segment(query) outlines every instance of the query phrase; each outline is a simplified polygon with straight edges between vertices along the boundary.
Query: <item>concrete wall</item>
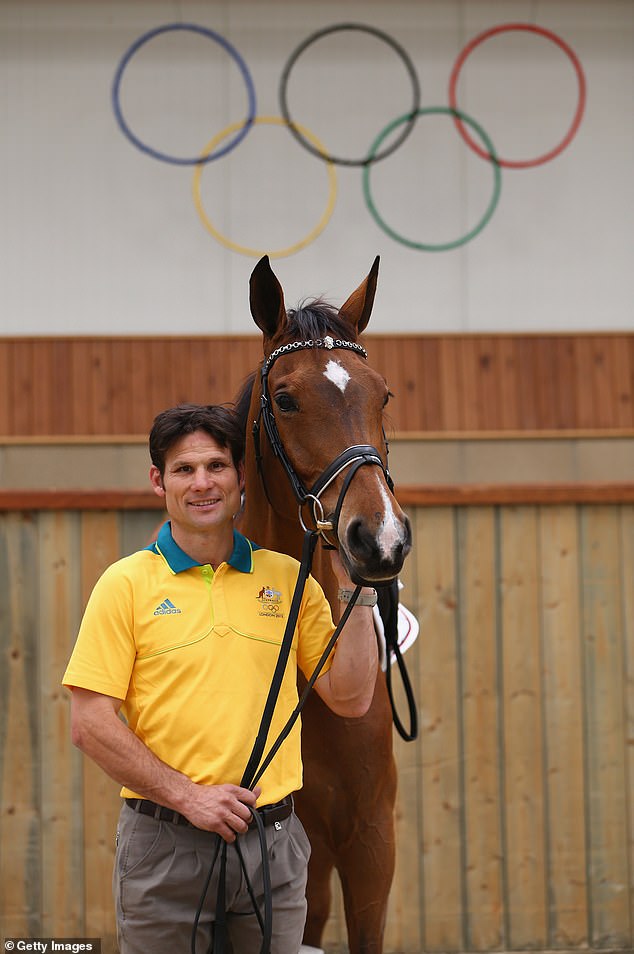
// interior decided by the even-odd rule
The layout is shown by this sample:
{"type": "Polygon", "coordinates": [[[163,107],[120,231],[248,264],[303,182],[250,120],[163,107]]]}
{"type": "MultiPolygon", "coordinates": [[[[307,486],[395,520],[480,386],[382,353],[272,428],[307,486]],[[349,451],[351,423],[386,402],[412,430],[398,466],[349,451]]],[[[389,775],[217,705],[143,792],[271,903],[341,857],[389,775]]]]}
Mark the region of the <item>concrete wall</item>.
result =
{"type": "MultiPolygon", "coordinates": [[[[558,158],[529,170],[503,169],[500,201],[488,225],[468,244],[449,252],[419,252],[395,241],[373,221],[363,196],[361,170],[340,167],[334,213],[318,239],[276,265],[290,301],[321,292],[339,303],[364,276],[377,252],[383,257],[374,332],[630,329],[632,325],[631,221],[634,208],[632,91],[634,75],[634,5],[628,0],[418,0],[311,2],[224,0],[4,0],[0,5],[0,97],[5,134],[0,152],[0,252],[3,298],[0,334],[252,333],[246,285],[255,259],[228,249],[205,229],[192,201],[192,169],[153,160],[130,144],[116,124],[109,97],[117,63],[136,38],[161,24],[186,21],[214,30],[238,49],[252,75],[259,116],[279,115],[278,85],[290,53],[312,32],[348,20],[386,30],[408,53],[420,78],[422,106],[447,106],[449,73],[463,46],[480,32],[504,22],[526,22],[555,32],[577,53],[587,78],[588,102],[578,134],[558,158]]],[[[235,150],[203,170],[200,197],[209,217],[226,238],[264,251],[292,245],[310,233],[326,206],[329,190],[326,165],[299,146],[285,128],[258,124],[235,150]]],[[[167,33],[144,46],[128,65],[121,84],[122,104],[131,129],[152,146],[179,155],[198,155],[211,137],[246,114],[246,88],[236,65],[216,42],[193,33],[167,33]]],[[[553,42],[526,31],[498,35],[477,48],[465,63],[458,86],[458,103],[483,127],[504,159],[530,159],[554,148],[570,126],[578,98],[578,82],[570,60],[553,42]]],[[[300,57],[289,79],[288,98],[293,116],[340,156],[364,156],[380,130],[411,107],[408,75],[394,51],[366,33],[348,32],[326,37],[300,57]]],[[[465,146],[446,115],[422,116],[407,143],[371,170],[371,188],[377,207],[394,230],[416,241],[439,244],[458,237],[477,225],[492,195],[493,169],[465,146]]]]}

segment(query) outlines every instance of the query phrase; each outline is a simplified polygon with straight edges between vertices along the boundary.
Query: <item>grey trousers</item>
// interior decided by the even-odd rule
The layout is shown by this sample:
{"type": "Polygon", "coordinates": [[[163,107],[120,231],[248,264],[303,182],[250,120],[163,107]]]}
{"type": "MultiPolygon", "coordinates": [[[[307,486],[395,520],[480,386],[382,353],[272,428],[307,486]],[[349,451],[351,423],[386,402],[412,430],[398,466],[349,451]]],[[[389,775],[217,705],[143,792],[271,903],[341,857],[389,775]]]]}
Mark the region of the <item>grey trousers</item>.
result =
{"type": "MultiPolygon", "coordinates": [[[[193,923],[218,840],[214,834],[156,819],[135,812],[124,803],[119,818],[113,884],[120,954],[190,954],[193,923]]],[[[310,844],[299,819],[293,812],[289,818],[265,829],[272,886],[273,912],[273,934],[270,954],[297,954],[301,944],[307,908],[305,894],[310,844]]],[[[247,890],[238,855],[233,845],[229,845],[227,853],[226,896],[227,925],[233,954],[258,954],[262,940],[261,930],[247,890]]],[[[263,888],[261,850],[257,829],[239,837],[241,851],[259,908],[263,912],[263,888]]],[[[220,863],[218,858],[200,918],[196,941],[196,954],[206,954],[211,942],[220,863]]]]}

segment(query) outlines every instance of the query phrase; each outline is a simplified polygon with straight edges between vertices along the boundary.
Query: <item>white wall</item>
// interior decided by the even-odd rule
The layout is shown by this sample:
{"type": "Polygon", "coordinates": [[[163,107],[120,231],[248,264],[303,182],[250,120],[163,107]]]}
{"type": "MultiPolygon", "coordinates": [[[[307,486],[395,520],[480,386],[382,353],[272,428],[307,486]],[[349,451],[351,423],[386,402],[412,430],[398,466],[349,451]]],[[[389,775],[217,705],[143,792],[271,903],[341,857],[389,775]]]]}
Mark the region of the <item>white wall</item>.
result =
{"type": "MultiPolygon", "coordinates": [[[[278,88],[281,71],[292,50],[313,30],[351,20],[382,28],[407,49],[420,76],[423,106],[445,106],[451,66],[468,39],[502,22],[531,22],[559,34],[580,56],[588,84],[587,108],[577,137],[557,159],[529,170],[503,170],[501,200],[488,226],[468,244],[448,252],[418,252],[396,242],[377,226],[365,205],[360,169],[337,168],[338,194],[332,217],[322,234],[304,250],[273,263],[291,305],[304,296],[323,293],[338,304],[364,276],[377,252],[382,258],[378,300],[370,331],[382,332],[631,330],[633,317],[634,4],[629,0],[341,0],[251,0],[118,0],[0,0],[0,266],[2,286],[1,334],[11,335],[62,334],[213,334],[254,332],[248,309],[248,277],[256,260],[229,250],[204,230],[191,198],[192,170],[155,161],[134,148],[117,127],[110,104],[110,88],[117,63],[129,45],[148,29],[174,21],[194,22],[219,32],[239,50],[254,77],[258,115],[279,115],[278,88]]],[[[326,165],[301,148],[284,128],[257,125],[232,153],[205,168],[202,177],[203,202],[216,226],[238,243],[264,249],[290,246],[309,232],[327,204],[326,165]]],[[[246,112],[244,85],[236,68],[218,45],[192,34],[172,33],[148,43],[131,62],[122,83],[122,101],[132,128],[154,146],[182,155],[197,154],[213,135],[246,112]]],[[[556,46],[532,33],[507,33],[480,46],[464,65],[458,103],[483,126],[504,158],[527,158],[549,150],[566,132],[575,108],[578,87],[570,62],[556,46]]],[[[412,96],[404,69],[392,50],[359,32],[338,34],[319,42],[298,61],[288,85],[291,109],[334,153],[363,156],[382,127],[408,109],[412,96]]],[[[491,197],[492,169],[465,146],[447,117],[421,117],[407,143],[373,169],[371,182],[378,207],[395,229],[421,242],[444,242],[461,235],[475,224],[491,197]]]]}

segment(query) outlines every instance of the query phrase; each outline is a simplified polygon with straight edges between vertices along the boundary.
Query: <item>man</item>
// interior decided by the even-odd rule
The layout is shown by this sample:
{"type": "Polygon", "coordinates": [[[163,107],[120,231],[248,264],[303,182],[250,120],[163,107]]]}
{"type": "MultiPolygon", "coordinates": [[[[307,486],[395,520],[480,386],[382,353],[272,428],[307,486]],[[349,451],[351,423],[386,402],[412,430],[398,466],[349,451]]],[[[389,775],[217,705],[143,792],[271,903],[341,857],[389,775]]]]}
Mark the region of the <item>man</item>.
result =
{"type": "MultiPolygon", "coordinates": [[[[292,792],[302,785],[299,724],[294,727],[253,791],[239,785],[255,739],[277,659],[298,571],[298,562],[285,555],[258,548],[233,528],[243,489],[243,436],[233,413],[222,406],[179,405],[156,416],[150,436],[150,480],[155,493],[164,500],[169,518],[153,545],[111,565],[94,587],[63,682],[72,689],[71,728],[73,742],[123,787],[113,882],[120,954],[188,954],[196,910],[220,840],[232,845],[238,838],[240,851],[228,851],[225,890],[227,928],[234,954],[252,954],[260,949],[261,929],[242,875],[242,860],[261,909],[263,882],[259,837],[252,813],[257,809],[264,824],[270,862],[274,916],[271,954],[298,954],[306,915],[305,886],[310,845],[292,807],[292,792]]],[[[377,652],[372,619],[373,590],[365,590],[314,687],[326,704],[341,716],[358,717],[368,710],[376,678],[377,652]]],[[[309,678],[334,629],[328,604],[316,581],[309,576],[268,740],[267,752],[297,703],[297,666],[309,678]]],[[[207,951],[212,936],[219,864],[215,866],[197,930],[197,951],[207,951]]],[[[353,587],[334,551],[332,564],[343,591],[353,587]]]]}

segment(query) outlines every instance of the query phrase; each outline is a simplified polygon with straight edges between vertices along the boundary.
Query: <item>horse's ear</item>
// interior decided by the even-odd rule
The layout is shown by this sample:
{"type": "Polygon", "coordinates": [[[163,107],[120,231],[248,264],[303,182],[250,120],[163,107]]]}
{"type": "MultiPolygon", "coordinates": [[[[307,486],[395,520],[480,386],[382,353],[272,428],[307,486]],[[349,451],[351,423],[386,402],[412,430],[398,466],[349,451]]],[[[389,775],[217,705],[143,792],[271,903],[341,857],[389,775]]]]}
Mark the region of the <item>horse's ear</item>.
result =
{"type": "Polygon", "coordinates": [[[372,309],[375,295],[379,265],[379,256],[377,256],[367,277],[339,309],[339,315],[351,323],[356,329],[358,334],[362,333],[368,323],[372,309]]]}
{"type": "Polygon", "coordinates": [[[287,318],[283,290],[270,265],[269,259],[266,254],[256,265],[250,277],[250,308],[254,321],[261,330],[266,338],[273,338],[286,322],[287,318]]]}

